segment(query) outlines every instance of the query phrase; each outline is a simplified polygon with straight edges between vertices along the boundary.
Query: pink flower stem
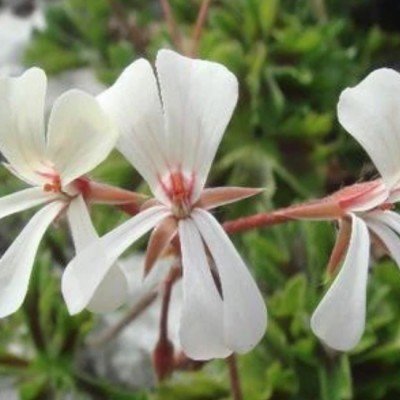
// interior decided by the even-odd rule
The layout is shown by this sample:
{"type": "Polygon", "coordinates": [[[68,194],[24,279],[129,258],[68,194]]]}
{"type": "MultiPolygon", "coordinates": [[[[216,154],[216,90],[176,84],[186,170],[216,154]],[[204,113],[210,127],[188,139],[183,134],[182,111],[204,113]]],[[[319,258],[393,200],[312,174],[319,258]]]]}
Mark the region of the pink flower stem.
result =
{"type": "Polygon", "coordinates": [[[263,228],[272,226],[295,220],[290,216],[285,214],[285,209],[280,209],[267,213],[261,213],[253,215],[247,217],[243,217],[238,219],[224,222],[223,226],[226,232],[230,234],[235,233],[242,232],[258,228],[263,228]]]}

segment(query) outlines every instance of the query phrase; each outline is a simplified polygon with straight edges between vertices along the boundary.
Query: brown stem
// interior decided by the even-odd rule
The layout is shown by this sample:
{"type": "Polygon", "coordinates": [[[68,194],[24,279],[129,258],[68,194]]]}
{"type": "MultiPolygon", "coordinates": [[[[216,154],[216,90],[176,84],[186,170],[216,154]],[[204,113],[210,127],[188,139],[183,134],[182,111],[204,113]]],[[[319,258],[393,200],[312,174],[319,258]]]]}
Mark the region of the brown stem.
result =
{"type": "Polygon", "coordinates": [[[114,338],[120,334],[122,330],[126,328],[129,324],[144,312],[156,299],[158,295],[158,291],[150,291],[144,295],[118,323],[110,328],[101,333],[97,336],[89,341],[89,345],[94,347],[103,345],[114,338]]]}
{"type": "Polygon", "coordinates": [[[169,274],[164,283],[164,290],[163,294],[162,303],[160,323],[160,333],[159,340],[161,341],[168,340],[168,325],[169,307],[171,298],[172,290],[174,284],[181,275],[181,271],[180,262],[171,267],[171,270],[169,274]]]}
{"type": "Polygon", "coordinates": [[[233,400],[243,400],[243,396],[241,386],[240,379],[238,371],[237,362],[235,354],[230,355],[226,360],[228,365],[229,371],[230,382],[232,395],[233,400]]]}
{"type": "Polygon", "coordinates": [[[178,51],[182,51],[182,39],[175,20],[170,4],[168,0],[160,0],[160,3],[163,10],[164,15],[172,42],[178,51]]]}
{"type": "Polygon", "coordinates": [[[118,0],[108,0],[113,13],[116,19],[123,29],[131,42],[135,49],[141,53],[145,52],[147,45],[147,40],[143,35],[141,30],[128,20],[126,11],[122,5],[118,0]]]}
{"type": "Polygon", "coordinates": [[[198,14],[193,33],[192,40],[193,43],[192,48],[190,54],[193,57],[197,56],[200,40],[203,30],[207,17],[210,4],[211,4],[211,0],[203,0],[198,14]]]}
{"type": "Polygon", "coordinates": [[[160,321],[159,339],[158,340],[153,353],[153,363],[155,372],[159,381],[162,381],[171,375],[174,370],[175,365],[174,360],[174,344],[169,340],[168,333],[168,321],[170,300],[173,286],[176,281],[181,275],[181,267],[180,262],[171,267],[170,273],[164,282],[164,289],[163,293],[161,314],[160,321]]]}

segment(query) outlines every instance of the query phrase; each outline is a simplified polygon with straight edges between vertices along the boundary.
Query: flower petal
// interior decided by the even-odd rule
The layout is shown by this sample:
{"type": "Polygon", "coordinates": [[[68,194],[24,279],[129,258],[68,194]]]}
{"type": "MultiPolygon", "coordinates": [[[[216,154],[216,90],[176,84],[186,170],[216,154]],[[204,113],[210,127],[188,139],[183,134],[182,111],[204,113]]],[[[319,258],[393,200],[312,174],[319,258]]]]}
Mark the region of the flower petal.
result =
{"type": "Polygon", "coordinates": [[[151,229],[170,214],[165,207],[152,207],[135,216],[104,236],[92,242],[81,251],[79,251],[75,258],[69,263],[64,272],[62,279],[62,292],[70,313],[75,314],[83,310],[90,301],[99,286],[112,266],[123,252],[135,241],[151,229]]]}
{"type": "Polygon", "coordinates": [[[357,345],[363,333],[365,325],[366,303],[366,293],[368,273],[370,240],[368,230],[364,221],[352,214],[352,231],[346,257],[342,266],[335,280],[316,309],[311,319],[311,328],[316,335],[331,348],[342,351],[346,351],[351,349],[357,345]]]}
{"type": "Polygon", "coordinates": [[[44,106],[47,82],[46,75],[41,69],[35,68],[31,68],[18,78],[0,78],[0,150],[8,161],[17,174],[29,183],[41,183],[42,179],[34,172],[42,165],[45,149],[44,122],[44,106]]]}
{"type": "Polygon", "coordinates": [[[396,212],[390,211],[375,211],[368,214],[365,218],[368,226],[382,241],[386,247],[392,257],[400,268],[400,217],[396,212]]]}
{"type": "Polygon", "coordinates": [[[377,211],[368,214],[368,219],[378,220],[388,226],[399,235],[400,235],[400,216],[397,212],[389,211],[391,210],[388,210],[384,211],[377,211]]]}
{"type": "Polygon", "coordinates": [[[5,317],[13,313],[20,307],[24,300],[27,290],[37,250],[44,234],[50,224],[65,206],[63,202],[54,202],[46,206],[36,213],[0,259],[0,317],[5,317]]]}
{"type": "Polygon", "coordinates": [[[48,156],[53,163],[62,180],[64,186],[93,169],[107,157],[113,148],[118,137],[117,132],[95,98],[79,90],[70,90],[57,99],[52,110],[49,121],[47,146],[48,144],[48,156]]]}
{"type": "Polygon", "coordinates": [[[60,196],[53,193],[49,193],[45,192],[42,188],[35,187],[22,190],[18,192],[0,198],[0,219],[13,214],[45,203],[56,199],[60,196]]]}
{"type": "Polygon", "coordinates": [[[126,68],[113,86],[98,96],[98,100],[103,108],[113,119],[118,127],[121,134],[117,145],[118,149],[138,171],[150,186],[153,192],[161,201],[165,201],[166,197],[160,187],[158,178],[168,171],[165,147],[165,139],[163,113],[156,79],[151,66],[144,58],[136,61],[126,68]]]}
{"type": "Polygon", "coordinates": [[[168,139],[168,158],[172,168],[181,169],[189,175],[196,173],[193,201],[197,200],[204,185],[213,160],[224,132],[230,120],[238,98],[238,85],[236,77],[226,68],[218,63],[191,59],[180,55],[170,50],[160,50],[157,55],[156,66],[159,79],[166,121],[166,127],[168,139]]]}
{"type": "Polygon", "coordinates": [[[243,261],[221,226],[210,213],[200,209],[193,210],[192,216],[200,232],[203,239],[208,247],[218,269],[221,282],[224,308],[224,328],[226,344],[232,350],[241,353],[249,351],[260,341],[265,332],[267,323],[267,314],[264,301],[256,284],[243,261]]]}
{"type": "Polygon", "coordinates": [[[206,360],[214,358],[225,358],[232,352],[224,342],[223,311],[223,304],[210,270],[204,246],[196,225],[189,218],[179,221],[179,233],[181,242],[183,269],[183,303],[180,326],[180,339],[182,347],[187,356],[195,360],[206,360]]]}
{"type": "MultiPolygon", "coordinates": [[[[89,310],[95,312],[108,312],[114,310],[120,306],[126,301],[128,293],[128,282],[125,274],[119,264],[114,264],[110,269],[101,282],[86,305],[89,310]]],[[[76,251],[78,253],[82,251],[94,241],[98,240],[99,238],[90,218],[88,210],[82,196],[78,196],[70,203],[67,214],[76,251]]]]}
{"type": "Polygon", "coordinates": [[[356,86],[342,91],[338,105],[338,116],[341,124],[364,148],[371,158],[389,189],[400,182],[400,160],[398,156],[400,151],[400,75],[394,70],[383,68],[375,71],[370,74],[360,83],[356,86]]]}

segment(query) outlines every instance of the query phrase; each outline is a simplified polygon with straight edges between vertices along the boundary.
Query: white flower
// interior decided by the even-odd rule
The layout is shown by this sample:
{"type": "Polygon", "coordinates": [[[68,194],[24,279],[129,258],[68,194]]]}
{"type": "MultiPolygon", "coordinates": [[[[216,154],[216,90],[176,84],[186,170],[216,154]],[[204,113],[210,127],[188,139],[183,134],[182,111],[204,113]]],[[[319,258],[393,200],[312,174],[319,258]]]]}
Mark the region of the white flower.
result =
{"type": "MultiPolygon", "coordinates": [[[[48,122],[47,136],[45,135],[44,108],[47,81],[44,71],[33,67],[18,78],[0,78],[0,150],[7,161],[6,165],[10,171],[32,187],[4,197],[0,199],[0,218],[40,205],[45,205],[33,217],[5,253],[0,260],[0,317],[4,317],[19,309],[25,297],[36,253],[41,240],[49,225],[62,213],[66,210],[75,244],[78,250],[98,237],[91,223],[85,203],[79,189],[80,177],[91,170],[107,157],[117,139],[117,134],[95,98],[81,91],[73,90],[65,93],[55,103],[48,122]]],[[[113,305],[124,300],[124,276],[117,267],[113,267],[109,272],[110,281],[114,279],[121,284],[120,298],[108,297],[116,301],[113,305]]],[[[88,307],[96,309],[100,306],[99,301],[107,294],[108,284],[114,284],[106,280],[92,298],[88,307]]]]}
{"type": "Polygon", "coordinates": [[[338,105],[339,120],[343,126],[363,147],[372,159],[382,178],[375,181],[354,185],[339,192],[323,200],[324,207],[335,204],[338,208],[341,227],[332,257],[335,264],[339,262],[347,248],[347,252],[338,275],[314,313],[311,320],[311,327],[318,337],[330,347],[342,351],[350,350],[358,344],[365,328],[366,298],[371,234],[379,238],[395,261],[400,267],[400,215],[390,210],[393,203],[399,200],[400,186],[400,75],[391,69],[381,69],[373,72],[355,87],[346,89],[341,95],[338,105]]]}
{"type": "Polygon", "coordinates": [[[85,307],[102,278],[117,259],[134,241],[156,226],[149,243],[146,270],[150,269],[156,259],[178,231],[182,253],[184,302],[180,326],[180,340],[185,353],[194,360],[228,356],[232,352],[246,352],[255,346],[263,335],[266,327],[266,309],[261,295],[251,275],[223,229],[207,209],[252,195],[258,192],[250,189],[232,188],[204,189],[205,181],[223,134],[237,102],[238,90],[236,78],[224,67],[216,63],[186,58],[166,49],[158,53],[156,64],[158,82],[150,64],[142,59],[135,62],[125,70],[115,84],[99,97],[100,103],[116,122],[121,132],[118,148],[147,181],[155,197],[142,212],[86,248],[69,264],[63,277],[63,292],[71,313],[77,313],[85,307]],[[215,282],[215,276],[221,285],[221,294],[215,282]],[[206,246],[212,259],[208,257],[206,246]]]}

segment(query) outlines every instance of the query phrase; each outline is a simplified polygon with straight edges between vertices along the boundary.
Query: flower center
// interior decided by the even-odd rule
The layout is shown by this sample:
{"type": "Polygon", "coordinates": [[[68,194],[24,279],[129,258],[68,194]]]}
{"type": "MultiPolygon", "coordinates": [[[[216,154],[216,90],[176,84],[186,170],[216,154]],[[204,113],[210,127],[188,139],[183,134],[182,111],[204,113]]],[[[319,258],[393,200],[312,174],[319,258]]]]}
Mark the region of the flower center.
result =
{"type": "Polygon", "coordinates": [[[61,179],[58,173],[54,172],[39,172],[39,175],[48,179],[50,181],[43,185],[43,189],[45,192],[49,192],[60,193],[62,190],[61,179]]]}
{"type": "Polygon", "coordinates": [[[173,214],[179,219],[186,218],[190,213],[192,208],[191,199],[193,188],[193,179],[189,179],[180,171],[169,173],[166,179],[161,182],[162,187],[164,191],[167,195],[171,202],[171,206],[173,214]]]}

